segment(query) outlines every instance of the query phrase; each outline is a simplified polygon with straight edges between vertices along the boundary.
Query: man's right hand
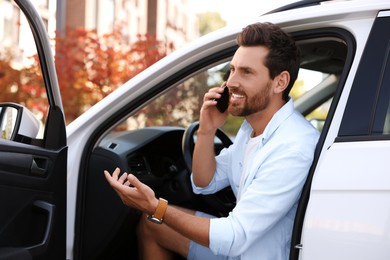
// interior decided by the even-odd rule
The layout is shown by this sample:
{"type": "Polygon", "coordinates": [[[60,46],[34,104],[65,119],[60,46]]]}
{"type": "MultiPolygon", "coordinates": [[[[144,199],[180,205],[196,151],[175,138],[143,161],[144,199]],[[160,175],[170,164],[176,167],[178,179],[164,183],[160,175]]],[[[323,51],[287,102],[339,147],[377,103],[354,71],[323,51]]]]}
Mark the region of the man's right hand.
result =
{"type": "Polygon", "coordinates": [[[194,185],[201,187],[205,187],[210,183],[214,175],[216,167],[214,140],[217,129],[223,125],[228,115],[228,109],[222,114],[216,107],[217,102],[216,99],[220,98],[223,90],[220,86],[215,88],[212,88],[205,94],[203,103],[200,114],[200,119],[198,132],[194,150],[192,168],[194,185]]]}
{"type": "MultiPolygon", "coordinates": [[[[223,125],[228,115],[228,109],[223,114],[216,108],[217,101],[221,96],[224,89],[223,87],[216,87],[210,89],[204,96],[203,104],[200,111],[200,124],[199,128],[198,133],[200,132],[204,134],[210,134],[214,135],[217,129],[223,125]]],[[[226,85],[224,82],[222,86],[226,85]]]]}

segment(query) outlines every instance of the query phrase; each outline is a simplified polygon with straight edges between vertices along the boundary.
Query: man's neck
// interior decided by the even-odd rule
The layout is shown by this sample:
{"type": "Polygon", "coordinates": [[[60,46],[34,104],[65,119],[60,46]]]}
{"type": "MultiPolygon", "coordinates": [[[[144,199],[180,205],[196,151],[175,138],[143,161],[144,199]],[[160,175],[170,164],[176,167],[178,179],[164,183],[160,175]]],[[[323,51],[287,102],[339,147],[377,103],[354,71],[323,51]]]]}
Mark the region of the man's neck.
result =
{"type": "Polygon", "coordinates": [[[255,137],[262,134],[275,113],[282,107],[287,103],[281,99],[281,102],[274,102],[274,104],[270,103],[268,107],[267,108],[263,110],[253,114],[246,117],[246,119],[253,129],[252,136],[255,137]]]}

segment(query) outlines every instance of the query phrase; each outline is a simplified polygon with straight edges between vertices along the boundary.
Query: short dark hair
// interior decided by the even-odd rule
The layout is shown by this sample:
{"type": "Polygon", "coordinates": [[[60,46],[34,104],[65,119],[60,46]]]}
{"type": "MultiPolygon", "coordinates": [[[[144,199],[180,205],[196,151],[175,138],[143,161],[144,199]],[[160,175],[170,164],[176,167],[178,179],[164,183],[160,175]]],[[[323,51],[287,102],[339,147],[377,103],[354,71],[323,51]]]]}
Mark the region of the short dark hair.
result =
{"type": "Polygon", "coordinates": [[[270,78],[273,79],[283,71],[288,71],[290,75],[290,80],[289,84],[283,93],[283,99],[287,101],[289,93],[294,83],[297,78],[300,65],[300,52],[292,37],[285,32],[278,26],[271,23],[257,23],[246,26],[237,37],[236,40],[239,46],[249,47],[250,46],[263,46],[269,49],[269,53],[264,64],[268,69],[270,74],[270,78]]]}

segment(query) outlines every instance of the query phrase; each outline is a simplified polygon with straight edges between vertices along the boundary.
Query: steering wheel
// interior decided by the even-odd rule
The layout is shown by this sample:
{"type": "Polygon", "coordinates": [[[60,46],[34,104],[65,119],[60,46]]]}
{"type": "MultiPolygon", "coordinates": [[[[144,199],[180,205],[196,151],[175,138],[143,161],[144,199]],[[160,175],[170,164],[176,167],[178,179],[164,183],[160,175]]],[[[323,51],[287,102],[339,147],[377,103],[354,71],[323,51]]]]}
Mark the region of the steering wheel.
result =
{"type": "MultiPolygon", "coordinates": [[[[230,187],[228,187],[214,194],[208,195],[204,195],[203,197],[205,201],[211,208],[216,210],[221,216],[225,216],[232,210],[235,205],[235,197],[230,187]]],[[[182,149],[185,163],[187,168],[189,172],[192,172],[192,159],[195,143],[195,134],[199,127],[199,122],[195,121],[186,129],[183,135],[182,144],[182,149]]],[[[216,137],[222,142],[223,147],[228,148],[232,143],[231,139],[221,130],[217,129],[216,133],[216,137]]]]}
{"type": "MultiPolygon", "coordinates": [[[[187,168],[191,173],[192,169],[192,160],[193,152],[195,144],[194,136],[199,127],[199,122],[195,121],[186,129],[183,135],[182,146],[183,154],[185,162],[187,168]]],[[[225,148],[229,147],[232,143],[231,139],[221,130],[217,128],[216,136],[222,143],[222,144],[225,148]]]]}

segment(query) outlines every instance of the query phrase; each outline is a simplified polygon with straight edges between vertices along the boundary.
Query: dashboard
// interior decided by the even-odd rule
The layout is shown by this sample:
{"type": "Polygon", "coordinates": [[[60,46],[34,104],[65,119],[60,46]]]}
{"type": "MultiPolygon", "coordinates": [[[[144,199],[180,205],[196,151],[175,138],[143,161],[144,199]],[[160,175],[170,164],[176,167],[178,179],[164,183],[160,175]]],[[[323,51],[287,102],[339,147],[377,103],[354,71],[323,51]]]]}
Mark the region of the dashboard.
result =
{"type": "Polygon", "coordinates": [[[182,138],[185,129],[176,127],[162,127],[151,127],[130,131],[113,133],[107,136],[93,152],[91,159],[94,167],[99,172],[106,170],[112,171],[117,167],[121,168],[121,172],[133,173],[140,181],[149,186],[154,190],[157,196],[161,196],[176,204],[180,204],[188,200],[192,200],[195,195],[193,194],[190,182],[190,172],[186,167],[183,156],[182,147],[182,138]]]}

